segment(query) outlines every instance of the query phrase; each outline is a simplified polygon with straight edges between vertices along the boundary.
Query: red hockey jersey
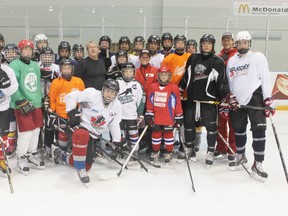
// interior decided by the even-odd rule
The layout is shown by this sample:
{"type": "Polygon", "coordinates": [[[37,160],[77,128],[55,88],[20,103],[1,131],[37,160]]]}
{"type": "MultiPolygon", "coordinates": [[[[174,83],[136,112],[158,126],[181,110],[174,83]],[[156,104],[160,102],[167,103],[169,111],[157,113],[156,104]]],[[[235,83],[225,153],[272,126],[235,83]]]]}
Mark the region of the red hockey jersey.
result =
{"type": "Polygon", "coordinates": [[[146,113],[148,115],[154,115],[154,124],[158,125],[162,125],[166,126],[171,125],[169,126],[174,125],[175,121],[174,120],[175,116],[182,117],[183,117],[183,112],[180,97],[180,92],[177,85],[170,82],[170,83],[165,86],[161,86],[158,82],[151,84],[150,88],[149,88],[147,96],[146,113]]]}

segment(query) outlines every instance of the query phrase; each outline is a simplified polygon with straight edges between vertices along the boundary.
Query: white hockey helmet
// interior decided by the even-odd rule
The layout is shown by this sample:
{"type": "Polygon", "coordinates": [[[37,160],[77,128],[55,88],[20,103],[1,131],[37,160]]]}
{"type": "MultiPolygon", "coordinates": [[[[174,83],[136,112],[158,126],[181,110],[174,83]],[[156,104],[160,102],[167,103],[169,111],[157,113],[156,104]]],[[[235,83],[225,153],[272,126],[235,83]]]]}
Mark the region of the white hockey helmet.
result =
{"type": "Polygon", "coordinates": [[[251,40],[252,39],[251,34],[247,31],[241,31],[239,32],[238,32],[236,36],[235,41],[244,40],[251,40]]]}
{"type": "Polygon", "coordinates": [[[34,41],[36,48],[38,43],[38,42],[43,40],[46,41],[47,41],[47,46],[48,44],[48,37],[46,35],[42,34],[37,34],[35,37],[34,41]]]}

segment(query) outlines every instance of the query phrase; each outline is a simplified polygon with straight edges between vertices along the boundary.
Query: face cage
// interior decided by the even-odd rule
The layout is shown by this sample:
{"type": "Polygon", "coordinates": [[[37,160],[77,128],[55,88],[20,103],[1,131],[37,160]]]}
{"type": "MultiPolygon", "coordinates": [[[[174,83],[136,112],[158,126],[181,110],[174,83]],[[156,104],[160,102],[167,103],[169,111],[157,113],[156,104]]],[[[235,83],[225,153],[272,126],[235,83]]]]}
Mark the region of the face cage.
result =
{"type": "Polygon", "coordinates": [[[5,58],[9,63],[13,61],[15,59],[19,58],[19,51],[14,49],[9,49],[4,51],[5,58]]]}
{"type": "Polygon", "coordinates": [[[43,64],[45,66],[49,66],[53,63],[55,62],[55,55],[53,54],[41,54],[40,56],[40,60],[43,64]]]}
{"type": "Polygon", "coordinates": [[[122,73],[122,79],[123,77],[124,81],[129,82],[135,78],[135,69],[131,68],[125,68],[127,69],[122,69],[121,75],[122,73]],[[131,77],[125,77],[124,74],[125,70],[133,70],[133,76],[131,77]]]}
{"type": "Polygon", "coordinates": [[[163,86],[167,85],[170,81],[172,76],[172,73],[170,72],[158,72],[157,76],[158,80],[159,83],[163,86]],[[163,73],[165,73],[169,74],[169,79],[168,77],[167,81],[163,81],[160,79],[160,75],[163,73]]]}

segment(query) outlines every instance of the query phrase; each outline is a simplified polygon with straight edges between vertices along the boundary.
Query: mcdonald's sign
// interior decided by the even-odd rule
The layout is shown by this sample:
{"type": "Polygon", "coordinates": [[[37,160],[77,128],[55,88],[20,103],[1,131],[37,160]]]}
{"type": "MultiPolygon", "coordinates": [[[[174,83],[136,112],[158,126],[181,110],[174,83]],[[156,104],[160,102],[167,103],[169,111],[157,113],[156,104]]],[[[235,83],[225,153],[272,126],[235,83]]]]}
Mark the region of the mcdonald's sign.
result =
{"type": "Polygon", "coordinates": [[[242,13],[241,12],[245,14],[247,10],[247,13],[251,13],[250,12],[248,4],[240,4],[239,8],[238,9],[238,13],[242,13]]]}

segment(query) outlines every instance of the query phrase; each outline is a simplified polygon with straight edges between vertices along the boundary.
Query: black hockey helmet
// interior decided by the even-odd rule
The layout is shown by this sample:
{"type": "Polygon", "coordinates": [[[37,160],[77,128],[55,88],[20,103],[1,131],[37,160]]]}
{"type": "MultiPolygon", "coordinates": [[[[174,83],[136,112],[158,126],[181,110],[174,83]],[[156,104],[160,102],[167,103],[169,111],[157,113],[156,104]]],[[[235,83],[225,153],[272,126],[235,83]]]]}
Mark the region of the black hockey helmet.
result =
{"type": "Polygon", "coordinates": [[[49,66],[53,63],[55,62],[55,56],[53,51],[50,47],[47,47],[43,48],[40,52],[40,60],[43,64],[45,66],[49,66]]]}
{"type": "Polygon", "coordinates": [[[214,49],[216,41],[213,35],[211,34],[205,34],[201,37],[200,42],[200,51],[202,55],[207,56],[212,55],[210,54],[215,54],[215,50],[214,49]],[[204,52],[202,49],[202,43],[204,42],[208,42],[212,43],[212,50],[209,52],[204,52]]]}
{"type": "Polygon", "coordinates": [[[131,43],[130,40],[128,36],[121,36],[118,42],[118,47],[120,51],[120,48],[121,44],[126,43],[130,44],[129,45],[129,51],[131,47],[131,43]]]}
{"type": "Polygon", "coordinates": [[[74,44],[72,48],[73,53],[77,52],[75,51],[80,51],[84,53],[84,48],[82,44],[74,44]]]}
{"type": "Polygon", "coordinates": [[[69,42],[67,41],[61,41],[58,46],[58,54],[59,54],[61,49],[66,48],[69,52],[70,54],[71,50],[71,46],[69,42]]]}
{"type": "Polygon", "coordinates": [[[196,41],[197,40],[192,39],[188,39],[190,40],[187,40],[186,45],[186,50],[187,52],[187,47],[192,46],[196,47],[195,48],[195,51],[198,52],[198,45],[196,41]]]}
{"type": "Polygon", "coordinates": [[[13,60],[19,58],[20,53],[19,49],[17,45],[13,43],[7,43],[9,44],[5,45],[3,49],[4,57],[8,62],[9,63],[13,60]]]}
{"type": "Polygon", "coordinates": [[[173,42],[173,37],[171,33],[167,32],[165,33],[163,33],[161,39],[162,44],[163,46],[163,41],[166,40],[171,40],[172,44],[173,42]]]}
{"type": "Polygon", "coordinates": [[[136,36],[133,41],[133,43],[134,47],[136,42],[141,42],[143,45],[144,47],[145,43],[145,40],[143,36],[136,36]]]}
{"type": "Polygon", "coordinates": [[[67,80],[70,80],[72,76],[74,73],[74,66],[71,60],[69,59],[63,58],[59,63],[60,72],[61,76],[62,77],[67,80]],[[63,69],[64,66],[68,66],[67,65],[71,67],[71,74],[67,75],[69,74],[64,74],[62,73],[63,69]]]}
{"type": "Polygon", "coordinates": [[[109,47],[110,46],[112,42],[111,38],[107,35],[104,35],[100,37],[99,41],[99,45],[100,45],[102,41],[107,41],[109,43],[109,47]]]}
{"type": "Polygon", "coordinates": [[[129,62],[128,62],[124,64],[123,65],[121,71],[123,80],[127,82],[128,82],[134,79],[135,75],[135,67],[133,63],[129,62]],[[134,76],[130,77],[125,76],[125,73],[123,73],[127,70],[133,70],[133,75],[134,76]]]}
{"type": "Polygon", "coordinates": [[[115,99],[119,92],[120,88],[118,81],[114,80],[115,79],[108,78],[104,83],[102,89],[102,93],[103,101],[105,106],[107,105],[115,99]],[[105,93],[107,92],[111,93],[109,94],[105,93]]]}
{"type": "Polygon", "coordinates": [[[178,54],[179,53],[183,53],[185,51],[186,43],[186,39],[185,35],[179,34],[175,36],[174,39],[174,47],[178,54]],[[184,43],[184,47],[179,48],[179,47],[176,46],[176,43],[179,41],[183,41],[184,43]]]}

